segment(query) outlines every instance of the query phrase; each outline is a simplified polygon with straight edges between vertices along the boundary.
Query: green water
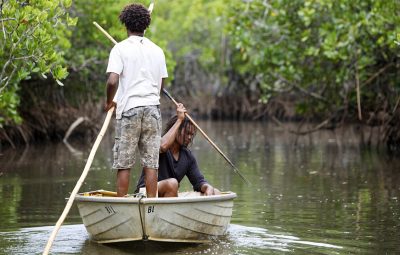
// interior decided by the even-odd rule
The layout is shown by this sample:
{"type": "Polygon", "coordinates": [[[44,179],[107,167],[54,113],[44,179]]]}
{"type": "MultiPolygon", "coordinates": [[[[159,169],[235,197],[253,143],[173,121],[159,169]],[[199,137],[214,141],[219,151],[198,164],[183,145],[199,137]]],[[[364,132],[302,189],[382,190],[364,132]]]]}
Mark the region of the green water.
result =
{"type": "MultiPolygon", "coordinates": [[[[400,254],[400,224],[400,159],[375,150],[362,149],[359,132],[351,127],[335,131],[321,131],[308,136],[297,137],[272,124],[245,122],[199,122],[200,125],[251,182],[251,186],[247,186],[209,144],[198,134],[192,148],[207,179],[215,186],[223,190],[230,190],[237,193],[231,224],[226,235],[209,244],[197,245],[145,242],[128,243],[120,245],[99,245],[90,241],[74,205],[52,248],[52,254],[400,254]]],[[[0,254],[41,254],[52,229],[65,206],[65,197],[69,196],[84,167],[92,145],[83,145],[75,140],[70,148],[63,144],[50,144],[0,152],[0,254]]],[[[111,136],[105,136],[81,191],[99,189],[114,190],[115,174],[110,170],[113,140],[111,136]]],[[[191,189],[190,184],[186,181],[181,185],[181,190],[191,189]]],[[[132,190],[138,174],[137,168],[132,177],[132,190]]]]}

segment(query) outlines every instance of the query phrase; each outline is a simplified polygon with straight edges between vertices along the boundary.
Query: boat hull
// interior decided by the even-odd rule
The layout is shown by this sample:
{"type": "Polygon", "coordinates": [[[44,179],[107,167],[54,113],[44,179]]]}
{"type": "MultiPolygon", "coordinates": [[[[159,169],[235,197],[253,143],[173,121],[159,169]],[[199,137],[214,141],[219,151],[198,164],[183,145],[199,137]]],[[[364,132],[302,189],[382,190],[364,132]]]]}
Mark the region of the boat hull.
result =
{"type": "Polygon", "coordinates": [[[224,235],[229,225],[232,214],[233,204],[233,200],[237,195],[232,192],[224,192],[223,194],[214,196],[202,196],[197,192],[186,192],[178,194],[180,196],[173,198],[142,198],[130,197],[124,198],[99,195],[94,196],[87,193],[77,195],[75,199],[84,224],[92,240],[101,243],[119,242],[126,241],[147,240],[173,242],[187,242],[196,243],[209,242],[213,237],[224,235]]]}

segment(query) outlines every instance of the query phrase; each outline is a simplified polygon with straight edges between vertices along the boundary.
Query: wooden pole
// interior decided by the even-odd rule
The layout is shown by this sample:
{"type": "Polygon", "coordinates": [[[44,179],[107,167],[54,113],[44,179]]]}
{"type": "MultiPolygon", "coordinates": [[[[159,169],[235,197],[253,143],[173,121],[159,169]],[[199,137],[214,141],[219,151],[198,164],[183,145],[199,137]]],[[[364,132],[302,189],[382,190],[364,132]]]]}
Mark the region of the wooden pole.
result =
{"type": "Polygon", "coordinates": [[[71,207],[73,203],[74,199],[87,175],[94,158],[95,154],[104,135],[106,131],[113,113],[115,107],[112,107],[107,113],[104,123],[100,131],[99,135],[98,135],[89,155],[87,162],[84,169],[69,198],[65,208],[54,228],[48,241],[44,251],[42,255],[47,255],[51,248],[53,242],[63,222],[68,214],[71,207]]]}
{"type": "Polygon", "coordinates": [[[117,44],[117,41],[106,31],[96,22],[93,22],[94,25],[109,39],[115,44],[117,44]]]}
{"type": "MultiPolygon", "coordinates": [[[[234,172],[238,174],[246,183],[246,184],[250,185],[250,183],[241,173],[237,168],[231,161],[208,136],[197,124],[190,116],[189,114],[185,112],[186,117],[187,117],[192,124],[196,127],[205,138],[220,154],[233,168],[234,172]]],[[[178,103],[165,89],[164,90],[163,88],[163,92],[177,107],[178,103]]]]}
{"type": "MultiPolygon", "coordinates": [[[[107,129],[114,110],[113,106],[107,113],[106,118],[99,134],[93,146],[83,172],[71,194],[64,210],[56,224],[51,234],[44,251],[42,255],[47,255],[51,248],[53,242],[63,222],[68,214],[70,209],[72,206],[74,199],[80,188],[88,173],[98,147],[107,129]]],[[[103,33],[107,35],[108,33],[95,22],[94,23],[103,33]]],[[[149,12],[151,13],[154,7],[154,2],[153,0],[149,7],[149,12]]],[[[108,38],[116,44],[117,43],[109,34],[108,38]]]]}
{"type": "MultiPolygon", "coordinates": [[[[200,132],[206,139],[220,154],[233,168],[234,172],[238,174],[246,183],[246,184],[250,186],[250,182],[245,178],[234,164],[229,159],[218,147],[207,135],[197,124],[190,116],[188,113],[184,113],[189,120],[200,132]]],[[[100,31],[115,44],[118,42],[106,31],[97,23],[93,22],[94,25],[99,28],[100,31]]],[[[164,94],[175,103],[176,106],[178,104],[172,97],[164,88],[163,90],[164,94]]]]}

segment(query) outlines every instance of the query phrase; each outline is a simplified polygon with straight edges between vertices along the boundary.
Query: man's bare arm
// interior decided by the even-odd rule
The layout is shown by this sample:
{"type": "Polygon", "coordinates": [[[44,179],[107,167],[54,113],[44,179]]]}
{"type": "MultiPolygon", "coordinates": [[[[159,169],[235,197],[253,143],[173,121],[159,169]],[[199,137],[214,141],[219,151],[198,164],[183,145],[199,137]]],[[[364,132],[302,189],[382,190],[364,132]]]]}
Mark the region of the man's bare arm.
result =
{"type": "Polygon", "coordinates": [[[179,103],[177,107],[177,120],[175,123],[167,132],[161,139],[160,148],[160,153],[163,153],[167,151],[171,146],[173,144],[178,133],[179,127],[183,121],[185,117],[185,113],[186,111],[185,107],[181,104],[179,103]]]}
{"type": "Polygon", "coordinates": [[[119,75],[115,73],[111,72],[107,80],[107,86],[106,90],[107,96],[107,100],[105,104],[104,110],[107,111],[113,107],[117,105],[116,104],[113,100],[115,95],[118,88],[119,82],[119,75]]]}

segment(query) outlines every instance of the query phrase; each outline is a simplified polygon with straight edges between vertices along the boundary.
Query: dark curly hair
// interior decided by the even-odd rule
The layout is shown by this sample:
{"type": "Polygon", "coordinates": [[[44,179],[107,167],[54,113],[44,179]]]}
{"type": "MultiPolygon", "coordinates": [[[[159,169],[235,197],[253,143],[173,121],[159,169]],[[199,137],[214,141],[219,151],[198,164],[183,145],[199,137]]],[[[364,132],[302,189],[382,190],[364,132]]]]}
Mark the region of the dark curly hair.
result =
{"type": "MultiPolygon", "coordinates": [[[[192,124],[186,116],[185,117],[178,129],[178,136],[181,135],[181,131],[183,130],[187,131],[185,130],[193,129],[194,131],[191,142],[186,146],[189,147],[190,147],[197,132],[197,131],[196,127],[192,124]]],[[[177,115],[173,115],[166,124],[166,126],[162,134],[163,135],[165,135],[172,127],[176,122],[178,118],[177,115]]],[[[183,140],[186,140],[186,136],[187,134],[185,131],[183,135],[183,140]]]]}
{"type": "Polygon", "coordinates": [[[136,32],[143,33],[150,24],[151,20],[151,17],[149,12],[146,7],[140,4],[130,4],[125,7],[121,12],[119,16],[119,18],[122,24],[124,24],[127,29],[131,32],[136,32]]]}

